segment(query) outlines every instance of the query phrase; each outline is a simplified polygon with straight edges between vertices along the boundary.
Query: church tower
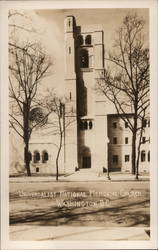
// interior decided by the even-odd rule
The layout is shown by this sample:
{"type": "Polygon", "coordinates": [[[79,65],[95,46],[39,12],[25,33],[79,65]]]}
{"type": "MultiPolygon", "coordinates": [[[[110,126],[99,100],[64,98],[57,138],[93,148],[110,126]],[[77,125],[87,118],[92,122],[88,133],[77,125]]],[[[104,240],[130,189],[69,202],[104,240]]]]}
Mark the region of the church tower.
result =
{"type": "Polygon", "coordinates": [[[107,166],[107,119],[105,114],[104,103],[97,100],[95,88],[96,84],[96,81],[101,80],[104,76],[104,53],[103,32],[100,26],[98,25],[87,27],[76,26],[75,19],[73,16],[67,16],[65,20],[65,83],[66,95],[68,96],[69,100],[68,110],[73,110],[75,121],[72,127],[65,133],[66,137],[65,142],[65,153],[66,161],[71,162],[71,167],[73,164],[74,171],[76,166],[81,169],[90,169],[98,172],[102,170],[102,168],[107,166]]]}

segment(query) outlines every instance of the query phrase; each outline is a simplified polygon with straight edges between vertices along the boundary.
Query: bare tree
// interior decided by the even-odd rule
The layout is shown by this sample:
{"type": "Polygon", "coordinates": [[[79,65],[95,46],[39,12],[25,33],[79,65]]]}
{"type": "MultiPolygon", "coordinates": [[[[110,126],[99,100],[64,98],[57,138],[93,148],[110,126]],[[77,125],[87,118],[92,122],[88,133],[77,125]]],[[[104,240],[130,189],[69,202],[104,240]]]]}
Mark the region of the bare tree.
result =
{"type": "Polygon", "coordinates": [[[120,116],[127,124],[132,133],[132,173],[136,174],[136,178],[138,179],[139,167],[140,149],[144,127],[144,120],[148,114],[150,100],[149,97],[149,51],[147,47],[145,47],[145,43],[143,35],[143,30],[145,22],[135,14],[133,15],[129,14],[123,19],[123,23],[120,29],[118,30],[116,38],[113,46],[114,50],[109,55],[107,59],[106,57],[107,67],[105,73],[105,79],[97,82],[97,88],[109,100],[113,103],[115,107],[117,112],[120,116]],[[128,116],[122,115],[129,112],[133,114],[133,118],[131,121],[128,116]]]}
{"type": "Polygon", "coordinates": [[[49,58],[42,49],[40,45],[36,43],[32,44],[28,42],[27,44],[18,46],[17,44],[13,44],[16,46],[9,46],[9,77],[10,89],[9,87],[10,95],[10,125],[23,140],[24,142],[24,157],[28,176],[32,175],[31,174],[30,167],[29,146],[29,142],[31,134],[34,128],[44,123],[46,119],[47,115],[43,115],[39,110],[35,101],[37,96],[39,86],[43,78],[45,78],[51,65],[51,62],[49,58]]]}
{"type": "Polygon", "coordinates": [[[38,104],[41,106],[45,109],[47,114],[49,114],[49,118],[47,124],[43,128],[45,132],[43,132],[47,135],[55,136],[56,138],[53,143],[54,145],[57,149],[56,158],[55,163],[56,161],[56,179],[58,182],[59,176],[59,160],[61,153],[62,147],[65,147],[65,139],[66,129],[75,121],[73,113],[75,113],[71,110],[67,111],[65,107],[67,106],[65,105],[69,105],[69,101],[67,98],[63,97],[59,97],[55,95],[53,91],[49,91],[49,92],[48,96],[46,93],[45,99],[40,103],[38,104]]]}
{"type": "MultiPolygon", "coordinates": [[[[29,35],[32,33],[36,34],[38,33],[36,29],[33,27],[32,22],[30,18],[25,12],[26,11],[18,10],[9,10],[8,14],[8,18],[9,38],[9,43],[8,41],[9,47],[14,47],[20,48],[20,44],[17,42],[19,39],[19,34],[23,33],[24,34],[28,36],[29,35]],[[19,20],[16,19],[19,18],[19,20]]],[[[26,36],[25,39],[26,41],[26,36]]]]}

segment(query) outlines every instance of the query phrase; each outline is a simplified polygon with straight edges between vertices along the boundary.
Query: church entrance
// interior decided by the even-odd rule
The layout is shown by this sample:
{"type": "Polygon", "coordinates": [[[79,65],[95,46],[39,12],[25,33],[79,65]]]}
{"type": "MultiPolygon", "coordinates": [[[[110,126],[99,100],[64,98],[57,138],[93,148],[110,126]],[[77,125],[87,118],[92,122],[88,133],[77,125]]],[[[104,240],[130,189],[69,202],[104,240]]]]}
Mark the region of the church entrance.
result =
{"type": "Polygon", "coordinates": [[[82,152],[82,168],[84,169],[87,168],[85,169],[90,168],[91,168],[91,153],[89,148],[84,148],[84,150],[82,152]]]}
{"type": "Polygon", "coordinates": [[[90,156],[86,156],[86,158],[84,155],[83,160],[82,168],[91,168],[91,157],[90,156]]]}

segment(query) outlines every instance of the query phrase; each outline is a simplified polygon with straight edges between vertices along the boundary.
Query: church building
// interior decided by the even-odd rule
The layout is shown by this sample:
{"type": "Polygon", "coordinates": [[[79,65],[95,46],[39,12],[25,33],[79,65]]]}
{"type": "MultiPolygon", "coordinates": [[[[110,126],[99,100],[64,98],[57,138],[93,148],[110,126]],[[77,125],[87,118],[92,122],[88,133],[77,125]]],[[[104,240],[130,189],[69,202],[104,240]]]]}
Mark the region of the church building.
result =
{"type": "MultiPolygon", "coordinates": [[[[67,124],[70,119],[74,121],[70,125],[65,128],[64,141],[60,157],[59,168],[59,173],[73,173],[77,170],[87,169],[87,171],[98,173],[103,172],[103,169],[109,168],[110,171],[131,172],[132,135],[128,127],[117,113],[111,103],[102,96],[96,92],[96,83],[104,78],[105,63],[104,58],[104,34],[100,25],[84,26],[80,26],[76,25],[76,21],[74,16],[67,16],[64,21],[65,43],[65,95],[69,101],[65,106],[64,120],[63,124],[67,124]]],[[[45,138],[40,135],[32,138],[30,143],[31,165],[31,171],[41,173],[56,173],[56,168],[55,161],[56,149],[54,146],[54,139],[50,137],[45,138]]],[[[150,123],[147,119],[144,135],[144,142],[141,147],[140,166],[140,171],[145,172],[149,171],[150,152],[149,149],[149,137],[150,123]]],[[[131,120],[133,114],[127,114],[131,120]]]]}

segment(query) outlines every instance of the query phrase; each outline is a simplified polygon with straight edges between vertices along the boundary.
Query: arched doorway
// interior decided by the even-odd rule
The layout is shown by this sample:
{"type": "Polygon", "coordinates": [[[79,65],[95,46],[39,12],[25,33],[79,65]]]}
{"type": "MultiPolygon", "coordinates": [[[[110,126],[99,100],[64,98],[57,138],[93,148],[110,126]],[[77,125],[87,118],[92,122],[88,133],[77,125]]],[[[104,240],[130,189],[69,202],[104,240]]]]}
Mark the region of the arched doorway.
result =
{"type": "Polygon", "coordinates": [[[82,168],[85,168],[83,169],[87,168],[91,168],[91,153],[89,148],[84,148],[82,152],[82,168]]]}

